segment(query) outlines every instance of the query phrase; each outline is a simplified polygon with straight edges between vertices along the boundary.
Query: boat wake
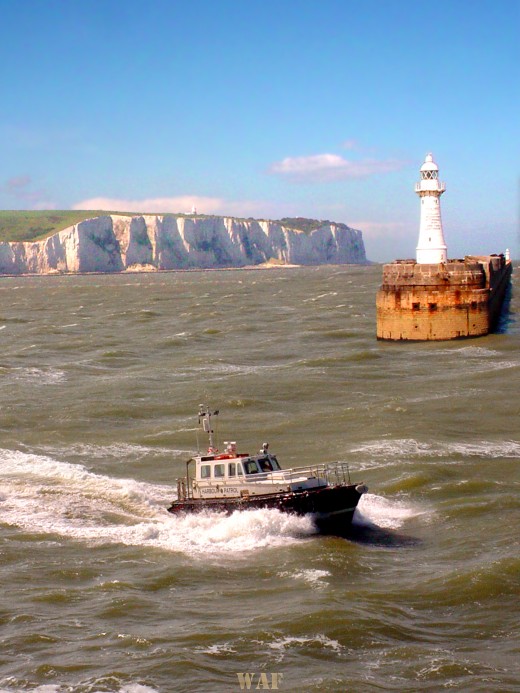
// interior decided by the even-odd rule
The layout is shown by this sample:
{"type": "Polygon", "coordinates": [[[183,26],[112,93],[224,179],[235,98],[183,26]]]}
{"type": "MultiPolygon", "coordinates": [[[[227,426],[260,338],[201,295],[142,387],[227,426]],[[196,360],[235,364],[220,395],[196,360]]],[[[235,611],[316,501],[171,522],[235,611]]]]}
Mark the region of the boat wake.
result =
{"type": "Polygon", "coordinates": [[[160,549],[198,555],[233,553],[296,542],[313,535],[315,530],[310,518],[290,515],[271,510],[236,512],[229,516],[221,513],[209,512],[174,517],[165,510],[173,494],[171,486],[151,484],[130,479],[113,478],[88,471],[83,465],[64,462],[46,456],[6,450],[0,452],[1,467],[0,478],[0,498],[1,520],[4,525],[17,527],[26,532],[54,539],[58,536],[95,545],[114,544],[160,549]]]}
{"type": "MultiPolygon", "coordinates": [[[[201,556],[230,554],[306,541],[317,533],[310,518],[264,509],[235,512],[231,515],[207,511],[201,513],[173,516],[165,511],[173,496],[172,487],[125,478],[115,478],[90,471],[81,464],[73,464],[47,456],[3,449],[0,453],[0,507],[2,524],[54,541],[62,538],[98,545],[115,544],[185,553],[191,556],[201,556]]],[[[354,517],[353,533],[360,535],[381,528],[385,531],[399,529],[416,511],[370,493],[363,496],[354,517]]]]}

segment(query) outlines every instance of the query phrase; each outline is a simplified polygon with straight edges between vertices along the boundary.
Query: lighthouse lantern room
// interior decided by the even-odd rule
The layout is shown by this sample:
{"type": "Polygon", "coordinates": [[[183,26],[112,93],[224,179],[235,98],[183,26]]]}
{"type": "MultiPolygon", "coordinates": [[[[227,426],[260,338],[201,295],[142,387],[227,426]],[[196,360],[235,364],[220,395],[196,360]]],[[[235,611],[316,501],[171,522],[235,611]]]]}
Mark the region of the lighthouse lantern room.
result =
{"type": "Polygon", "coordinates": [[[438,180],[438,165],[434,162],[432,154],[428,154],[420,170],[421,181],[415,185],[415,191],[421,199],[421,209],[419,239],[416,251],[416,259],[418,264],[435,264],[447,262],[447,249],[443,234],[440,206],[440,197],[445,190],[445,184],[438,180]]]}

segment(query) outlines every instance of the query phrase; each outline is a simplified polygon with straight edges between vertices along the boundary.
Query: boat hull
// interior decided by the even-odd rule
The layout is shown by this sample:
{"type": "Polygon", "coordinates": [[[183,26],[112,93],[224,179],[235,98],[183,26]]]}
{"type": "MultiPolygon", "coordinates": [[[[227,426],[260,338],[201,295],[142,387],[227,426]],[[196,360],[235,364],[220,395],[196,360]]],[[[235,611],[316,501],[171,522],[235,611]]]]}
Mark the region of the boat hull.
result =
{"type": "Polygon", "coordinates": [[[189,499],[174,501],[168,509],[171,514],[192,513],[200,512],[207,510],[230,514],[236,511],[240,511],[256,509],[277,509],[282,512],[291,513],[302,516],[310,514],[316,527],[321,533],[332,534],[341,534],[350,526],[354,512],[361,497],[366,491],[366,487],[362,485],[342,485],[330,486],[298,492],[287,492],[263,495],[251,495],[246,497],[199,499],[189,499]]]}

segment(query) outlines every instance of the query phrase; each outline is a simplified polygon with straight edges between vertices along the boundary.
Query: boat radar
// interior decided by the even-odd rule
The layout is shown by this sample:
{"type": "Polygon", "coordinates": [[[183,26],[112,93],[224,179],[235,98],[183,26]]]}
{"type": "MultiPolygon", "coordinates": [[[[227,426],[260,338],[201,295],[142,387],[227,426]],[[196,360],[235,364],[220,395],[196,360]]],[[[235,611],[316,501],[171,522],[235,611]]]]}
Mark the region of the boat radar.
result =
{"type": "Polygon", "coordinates": [[[421,181],[415,185],[415,192],[421,197],[421,209],[419,239],[416,251],[416,260],[418,264],[438,264],[447,262],[447,248],[443,234],[440,206],[440,197],[445,191],[445,183],[438,181],[438,165],[434,162],[432,153],[428,153],[420,170],[421,181]]]}
{"type": "Polygon", "coordinates": [[[209,441],[208,448],[208,454],[218,453],[218,449],[215,447],[214,436],[214,431],[212,427],[211,418],[213,416],[217,416],[219,413],[219,409],[211,412],[209,408],[200,403],[198,412],[199,426],[202,420],[203,428],[204,432],[208,434],[209,441]]]}

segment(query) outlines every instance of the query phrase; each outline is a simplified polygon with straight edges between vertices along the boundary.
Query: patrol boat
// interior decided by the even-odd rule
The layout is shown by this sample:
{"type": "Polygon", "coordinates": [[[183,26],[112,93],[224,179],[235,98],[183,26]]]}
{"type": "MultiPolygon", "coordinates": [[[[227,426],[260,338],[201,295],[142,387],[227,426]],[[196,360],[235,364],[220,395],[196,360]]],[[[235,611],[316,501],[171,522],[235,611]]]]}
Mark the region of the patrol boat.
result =
{"type": "Polygon", "coordinates": [[[199,412],[199,422],[209,437],[208,454],[197,454],[186,462],[186,476],[177,479],[177,498],[167,510],[173,514],[197,512],[204,510],[223,511],[229,514],[235,511],[264,508],[300,515],[310,515],[319,532],[330,534],[341,534],[348,529],[359,500],[368,489],[365,485],[351,483],[348,465],[343,463],[317,464],[283,470],[275,456],[269,452],[269,444],[264,442],[259,454],[239,453],[235,442],[224,442],[225,450],[221,454],[215,446],[212,418],[219,413],[201,405],[199,412]]]}

